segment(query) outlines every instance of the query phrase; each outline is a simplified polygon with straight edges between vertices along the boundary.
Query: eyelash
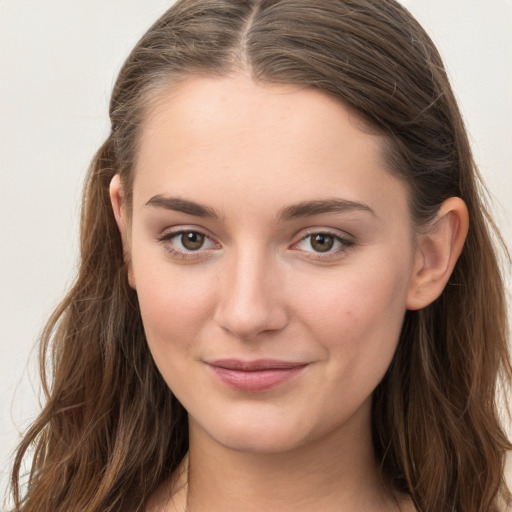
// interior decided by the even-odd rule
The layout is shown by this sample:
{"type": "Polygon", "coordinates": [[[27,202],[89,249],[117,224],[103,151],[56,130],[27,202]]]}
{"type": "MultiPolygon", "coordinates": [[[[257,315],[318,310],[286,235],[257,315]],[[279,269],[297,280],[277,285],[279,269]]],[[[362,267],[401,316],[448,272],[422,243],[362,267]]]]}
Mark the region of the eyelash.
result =
{"type": "Polygon", "coordinates": [[[336,250],[329,250],[325,252],[313,251],[304,251],[308,253],[307,258],[322,261],[327,261],[339,257],[341,253],[343,253],[351,247],[355,245],[354,241],[344,237],[330,230],[323,230],[312,230],[306,233],[298,242],[294,243],[292,247],[297,246],[309,238],[310,240],[309,244],[311,245],[312,236],[321,235],[332,237],[334,239],[334,243],[339,243],[340,247],[336,250]]]}
{"type": "MultiPolygon", "coordinates": [[[[311,237],[321,235],[332,237],[335,243],[339,243],[341,247],[333,251],[330,248],[327,252],[313,251],[302,251],[308,254],[307,258],[315,260],[325,261],[337,257],[355,244],[355,242],[343,237],[338,234],[328,230],[315,230],[307,233],[297,242],[292,245],[292,249],[311,237]]],[[[166,251],[170,253],[175,258],[184,260],[189,259],[196,259],[205,256],[204,251],[212,250],[200,248],[195,251],[192,250],[186,251],[178,249],[172,245],[171,240],[188,233],[194,233],[203,236],[208,240],[219,245],[215,242],[205,233],[197,229],[180,229],[180,230],[169,232],[157,238],[157,241],[163,245],[166,251]]]]}
{"type": "Polygon", "coordinates": [[[163,245],[166,251],[170,253],[174,258],[186,260],[187,259],[196,259],[199,257],[204,257],[204,252],[206,250],[201,248],[196,251],[191,251],[193,250],[186,251],[175,248],[171,243],[172,240],[184,234],[191,233],[195,233],[204,236],[208,240],[212,241],[212,239],[205,233],[197,229],[181,229],[167,233],[157,238],[157,241],[163,245]]]}

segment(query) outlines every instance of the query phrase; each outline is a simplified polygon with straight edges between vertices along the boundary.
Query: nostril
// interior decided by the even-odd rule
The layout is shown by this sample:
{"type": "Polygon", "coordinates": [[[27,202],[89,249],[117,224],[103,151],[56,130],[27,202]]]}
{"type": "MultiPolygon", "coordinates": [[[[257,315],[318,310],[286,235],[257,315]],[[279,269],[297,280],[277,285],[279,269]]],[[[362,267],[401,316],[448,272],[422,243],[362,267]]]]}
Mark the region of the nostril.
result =
{"type": "Polygon", "coordinates": [[[251,340],[264,332],[276,331],[282,329],[288,322],[285,301],[282,291],[276,282],[280,279],[279,269],[273,266],[273,261],[261,249],[253,244],[245,243],[242,250],[234,251],[229,269],[224,276],[223,283],[220,287],[215,315],[215,320],[218,325],[233,336],[240,339],[251,340]]]}
{"type": "Polygon", "coordinates": [[[238,339],[249,340],[253,340],[264,332],[268,332],[280,330],[287,324],[283,314],[282,316],[283,320],[277,318],[277,314],[271,315],[257,315],[254,310],[249,312],[242,312],[218,315],[216,319],[220,327],[238,339]]]}
{"type": "Polygon", "coordinates": [[[243,299],[235,297],[225,302],[219,303],[215,316],[215,320],[220,327],[227,331],[236,338],[250,340],[255,338],[263,332],[267,332],[281,330],[288,322],[288,316],[284,305],[264,298],[256,299],[243,299]]]}

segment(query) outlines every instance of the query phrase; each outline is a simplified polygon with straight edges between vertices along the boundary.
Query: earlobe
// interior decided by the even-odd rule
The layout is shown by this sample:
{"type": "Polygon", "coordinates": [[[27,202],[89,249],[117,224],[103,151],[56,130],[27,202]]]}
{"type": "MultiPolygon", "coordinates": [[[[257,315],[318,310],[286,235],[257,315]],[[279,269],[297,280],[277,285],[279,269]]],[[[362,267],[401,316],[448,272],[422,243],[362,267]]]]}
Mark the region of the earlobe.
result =
{"type": "Polygon", "coordinates": [[[469,222],[467,207],[463,200],[457,197],[453,197],[446,200],[441,206],[438,213],[426,232],[419,235],[415,264],[409,287],[407,299],[407,309],[414,310],[421,309],[427,306],[439,297],[444,289],[451,275],[456,262],[460,255],[468,232],[469,222]]]}
{"type": "Polygon", "coordinates": [[[110,198],[114,216],[121,236],[123,247],[124,259],[127,267],[128,279],[130,286],[135,290],[135,283],[130,254],[130,246],[127,225],[126,212],[123,195],[123,190],[119,174],[115,174],[111,181],[109,189],[110,198]]]}

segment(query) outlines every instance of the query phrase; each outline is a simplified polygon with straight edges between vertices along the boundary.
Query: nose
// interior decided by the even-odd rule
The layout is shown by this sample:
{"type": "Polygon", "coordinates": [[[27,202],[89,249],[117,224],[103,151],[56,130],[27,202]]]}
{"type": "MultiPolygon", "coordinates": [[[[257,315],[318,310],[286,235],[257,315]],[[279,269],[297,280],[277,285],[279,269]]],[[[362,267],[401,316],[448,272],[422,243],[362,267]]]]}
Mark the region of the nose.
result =
{"type": "Polygon", "coordinates": [[[284,328],[288,322],[288,315],[280,284],[279,271],[274,264],[262,255],[258,256],[254,251],[247,251],[226,262],[226,270],[221,277],[220,296],[216,309],[215,320],[218,325],[233,336],[242,340],[253,340],[262,334],[276,332],[284,328]]]}

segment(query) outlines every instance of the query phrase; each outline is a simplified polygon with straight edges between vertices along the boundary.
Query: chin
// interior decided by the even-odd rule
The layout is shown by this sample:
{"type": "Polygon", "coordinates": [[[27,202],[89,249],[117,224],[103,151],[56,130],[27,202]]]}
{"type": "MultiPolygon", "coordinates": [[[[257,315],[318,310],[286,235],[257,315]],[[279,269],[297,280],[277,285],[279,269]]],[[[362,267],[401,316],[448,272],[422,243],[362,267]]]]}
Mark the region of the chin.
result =
{"type": "Polygon", "coordinates": [[[204,425],[199,428],[211,439],[218,444],[231,450],[246,453],[272,454],[286,452],[298,447],[307,442],[309,432],[304,432],[297,429],[297,423],[278,421],[272,422],[263,420],[259,421],[254,415],[249,422],[247,417],[237,421],[224,422],[214,425],[204,425]]]}
{"type": "Polygon", "coordinates": [[[236,433],[231,436],[226,436],[216,439],[218,443],[231,450],[244,453],[263,454],[274,454],[288,452],[301,445],[301,440],[292,438],[288,435],[281,435],[272,431],[265,432],[261,430],[258,435],[254,434],[248,435],[245,433],[236,433]]]}

